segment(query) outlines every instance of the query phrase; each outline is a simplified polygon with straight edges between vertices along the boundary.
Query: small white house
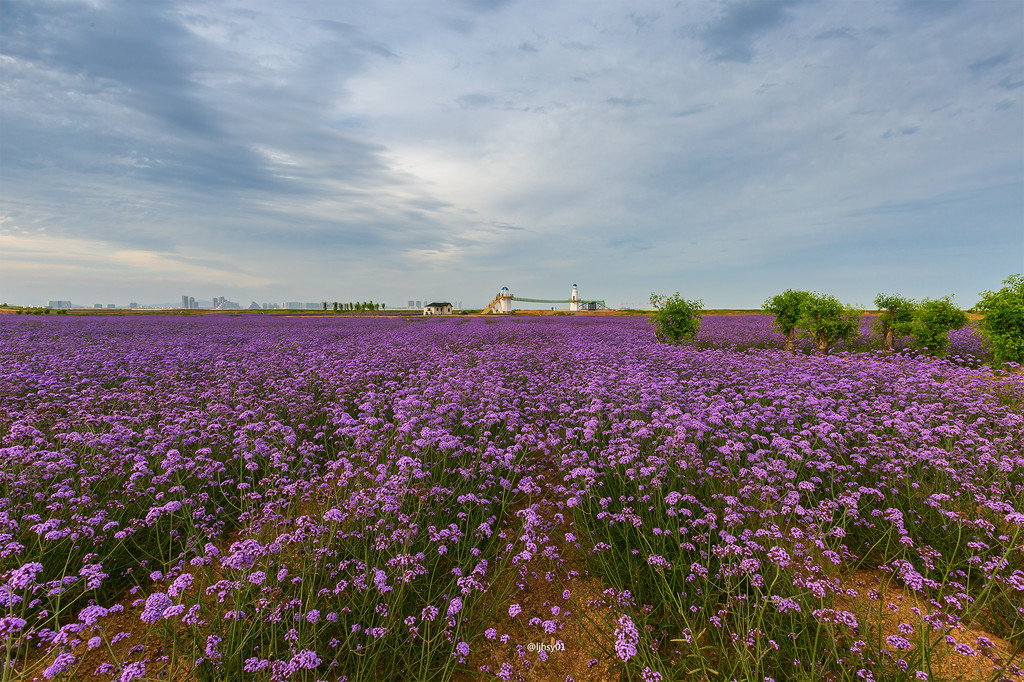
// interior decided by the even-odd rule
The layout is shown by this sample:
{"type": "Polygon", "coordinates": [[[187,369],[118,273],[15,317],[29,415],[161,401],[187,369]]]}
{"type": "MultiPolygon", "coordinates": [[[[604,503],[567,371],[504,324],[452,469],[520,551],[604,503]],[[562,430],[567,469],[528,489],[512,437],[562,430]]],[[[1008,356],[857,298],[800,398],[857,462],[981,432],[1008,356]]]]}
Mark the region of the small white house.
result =
{"type": "Polygon", "coordinates": [[[423,315],[451,315],[453,312],[453,305],[449,302],[432,302],[425,306],[423,310],[423,315]]]}

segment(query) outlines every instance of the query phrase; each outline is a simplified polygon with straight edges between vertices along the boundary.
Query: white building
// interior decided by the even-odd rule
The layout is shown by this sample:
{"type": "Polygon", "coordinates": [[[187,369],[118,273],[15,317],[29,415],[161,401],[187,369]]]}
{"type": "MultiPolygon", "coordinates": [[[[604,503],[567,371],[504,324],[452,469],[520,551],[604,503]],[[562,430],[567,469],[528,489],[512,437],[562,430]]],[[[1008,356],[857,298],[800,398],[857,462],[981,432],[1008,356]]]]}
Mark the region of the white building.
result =
{"type": "Polygon", "coordinates": [[[426,305],[423,309],[423,315],[451,315],[453,311],[453,305],[449,302],[433,302],[426,305]]]}

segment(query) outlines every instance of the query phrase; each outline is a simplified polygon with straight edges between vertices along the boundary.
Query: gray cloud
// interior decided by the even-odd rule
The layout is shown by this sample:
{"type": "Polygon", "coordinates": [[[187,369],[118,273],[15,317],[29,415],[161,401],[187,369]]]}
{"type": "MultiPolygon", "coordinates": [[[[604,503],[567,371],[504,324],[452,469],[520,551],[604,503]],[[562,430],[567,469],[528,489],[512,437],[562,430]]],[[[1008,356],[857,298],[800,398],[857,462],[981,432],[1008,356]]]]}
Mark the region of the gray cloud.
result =
{"type": "Polygon", "coordinates": [[[461,4],[472,11],[483,13],[492,13],[504,9],[517,1],[515,0],[461,0],[461,4]]]}
{"type": "Polygon", "coordinates": [[[976,73],[985,72],[997,67],[1006,65],[1010,63],[1012,58],[1010,52],[1002,52],[1002,53],[977,61],[968,65],[968,67],[971,71],[976,73]]]}
{"type": "Polygon", "coordinates": [[[544,298],[570,280],[609,300],[644,301],[651,290],[680,291],[717,306],[757,306],[777,283],[833,291],[843,299],[869,301],[891,274],[874,266],[879,245],[894,244],[916,281],[940,284],[944,269],[965,273],[962,296],[997,285],[990,273],[1011,268],[1021,236],[1020,94],[1024,71],[1019,43],[1024,7],[1014,1],[945,5],[937,9],[888,3],[690,2],[672,6],[642,0],[626,9],[616,3],[477,3],[451,0],[409,5],[251,1],[243,13],[217,1],[105,2],[0,0],[4,21],[0,29],[0,299],[65,298],[66,289],[119,292],[126,281],[179,295],[193,285],[243,301],[278,291],[281,298],[317,300],[336,290],[361,299],[405,301],[422,282],[441,283],[464,298],[504,283],[544,298]],[[968,231],[979,252],[941,261],[968,231]],[[918,263],[912,251],[926,236],[936,258],[918,263]],[[862,260],[855,274],[839,251],[862,260]],[[787,281],[798,260],[802,282],[787,281]]]}
{"type": "Polygon", "coordinates": [[[162,3],[115,3],[108,9],[96,9],[79,5],[26,4],[9,0],[5,8],[5,53],[45,67],[91,80],[93,87],[115,88],[122,99],[138,110],[164,122],[184,134],[212,138],[222,134],[216,114],[200,101],[196,80],[205,63],[219,61],[219,56],[206,45],[194,39],[180,23],[164,15],[168,7],[162,3]]]}
{"type": "Polygon", "coordinates": [[[604,99],[604,102],[615,106],[627,107],[630,108],[643,106],[649,104],[649,100],[645,98],[619,97],[612,97],[604,99]]]}
{"type": "Polygon", "coordinates": [[[907,126],[895,130],[891,129],[887,130],[882,136],[883,139],[888,139],[894,137],[912,135],[918,132],[919,127],[915,126],[907,126]]]}
{"type": "Polygon", "coordinates": [[[706,50],[718,61],[748,63],[752,60],[754,52],[754,42],[761,36],[785,23],[790,17],[788,9],[798,4],[800,0],[739,0],[728,5],[722,13],[706,27],[702,36],[706,50]]]}
{"type": "Polygon", "coordinates": [[[820,40],[840,39],[857,40],[856,32],[849,28],[842,27],[840,28],[835,28],[823,31],[815,36],[815,39],[820,40]]]}
{"type": "Polygon", "coordinates": [[[964,3],[960,0],[905,0],[899,5],[900,11],[913,15],[924,17],[934,17],[948,13],[959,8],[963,7],[964,3]]]}
{"type": "Polygon", "coordinates": [[[672,117],[682,118],[699,114],[710,109],[712,105],[704,104],[697,104],[671,113],[672,117]]]}
{"type": "Polygon", "coordinates": [[[497,101],[494,96],[483,93],[470,93],[468,94],[459,96],[456,101],[460,107],[469,109],[494,106],[497,101]]]}

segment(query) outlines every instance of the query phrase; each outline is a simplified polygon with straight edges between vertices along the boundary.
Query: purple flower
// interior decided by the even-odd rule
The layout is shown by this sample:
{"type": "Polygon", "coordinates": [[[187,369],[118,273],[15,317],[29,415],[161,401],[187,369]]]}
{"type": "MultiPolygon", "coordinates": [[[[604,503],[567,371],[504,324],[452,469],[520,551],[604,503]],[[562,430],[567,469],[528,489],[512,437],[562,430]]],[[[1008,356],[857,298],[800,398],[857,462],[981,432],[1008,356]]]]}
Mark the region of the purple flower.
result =
{"type": "Polygon", "coordinates": [[[178,576],[168,588],[168,595],[171,597],[176,598],[189,589],[193,583],[193,575],[184,572],[182,575],[178,576]]]}
{"type": "Polygon", "coordinates": [[[258,672],[268,667],[269,665],[269,661],[256,657],[251,657],[246,659],[243,666],[243,671],[251,673],[258,672]]]}
{"type": "Polygon", "coordinates": [[[205,647],[205,655],[210,658],[215,659],[220,657],[219,645],[222,641],[222,638],[216,635],[212,634],[207,637],[205,647]]]}
{"type": "Polygon", "coordinates": [[[639,642],[639,633],[633,621],[626,615],[622,615],[617,621],[618,627],[615,628],[615,634],[616,638],[615,647],[616,655],[624,662],[629,660],[637,655],[637,645],[639,642]]]}
{"type": "Polygon", "coordinates": [[[52,664],[43,671],[43,678],[50,679],[67,671],[76,661],[76,657],[72,653],[65,652],[58,655],[52,664]]]}
{"type": "Polygon", "coordinates": [[[789,555],[782,547],[774,546],[768,551],[768,556],[774,564],[784,569],[789,566],[791,560],[789,555]]]}
{"type": "Polygon", "coordinates": [[[374,578],[374,583],[380,593],[383,594],[394,589],[387,585],[387,574],[383,571],[375,567],[373,568],[374,578]]]}
{"type": "Polygon", "coordinates": [[[509,618],[514,618],[523,611],[519,604],[511,604],[508,610],[509,618]]]}
{"type": "Polygon", "coordinates": [[[659,673],[653,670],[649,667],[645,667],[642,672],[642,678],[644,682],[660,682],[663,680],[663,676],[659,673]]]}
{"type": "Polygon", "coordinates": [[[885,638],[887,643],[888,644],[898,650],[908,650],[913,647],[912,643],[902,636],[896,635],[892,635],[885,638]]]}
{"type": "Polygon", "coordinates": [[[789,598],[785,598],[778,595],[772,595],[771,598],[772,603],[777,607],[779,613],[783,614],[791,611],[796,612],[800,612],[801,610],[800,604],[793,599],[789,598]]]}
{"type": "Polygon", "coordinates": [[[92,605],[86,607],[79,612],[78,620],[86,626],[91,626],[99,619],[107,615],[109,611],[105,608],[97,605],[92,605]]]}
{"type": "Polygon", "coordinates": [[[27,623],[24,619],[9,615],[0,617],[0,638],[12,637],[22,630],[27,623]]]}
{"type": "Polygon", "coordinates": [[[954,650],[964,656],[977,656],[977,652],[969,645],[965,643],[958,643],[954,646],[954,650]]]}
{"type": "Polygon", "coordinates": [[[144,662],[133,662],[126,665],[122,670],[122,672],[118,679],[118,682],[128,682],[145,677],[146,671],[146,667],[144,662]]]}
{"type": "Polygon", "coordinates": [[[671,569],[671,565],[665,558],[661,556],[656,554],[652,554],[647,557],[647,561],[648,565],[653,566],[657,568],[662,568],[671,569]]]}
{"type": "Polygon", "coordinates": [[[109,576],[102,569],[102,563],[83,565],[78,574],[86,580],[86,588],[90,590],[98,589],[103,579],[109,576]]]}
{"type": "Polygon", "coordinates": [[[161,618],[166,610],[173,606],[173,602],[169,596],[162,592],[153,592],[146,600],[144,609],[141,615],[141,620],[151,624],[156,622],[161,618]]]}
{"type": "Polygon", "coordinates": [[[40,563],[34,562],[30,562],[13,571],[8,580],[9,585],[16,590],[21,590],[27,588],[35,582],[35,576],[43,571],[43,567],[40,563]]]}
{"type": "Polygon", "coordinates": [[[304,669],[309,670],[315,669],[321,662],[316,653],[310,650],[303,650],[293,656],[290,662],[290,666],[295,670],[300,670],[304,669]]]}
{"type": "Polygon", "coordinates": [[[447,612],[447,617],[452,617],[459,613],[462,609],[463,605],[461,598],[456,597],[450,601],[447,612]]]}

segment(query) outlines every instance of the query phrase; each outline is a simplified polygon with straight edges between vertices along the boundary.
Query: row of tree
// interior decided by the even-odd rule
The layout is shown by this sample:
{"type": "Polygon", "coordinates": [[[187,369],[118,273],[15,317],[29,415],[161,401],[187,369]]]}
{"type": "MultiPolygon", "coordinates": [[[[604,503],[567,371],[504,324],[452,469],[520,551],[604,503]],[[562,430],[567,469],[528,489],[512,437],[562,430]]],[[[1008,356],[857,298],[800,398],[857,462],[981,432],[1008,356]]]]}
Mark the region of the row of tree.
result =
{"type": "MultiPolygon", "coordinates": [[[[15,313],[19,315],[23,314],[40,315],[48,315],[52,312],[57,315],[66,315],[68,310],[62,309],[51,310],[50,308],[16,308],[15,313]]],[[[2,307],[7,307],[6,304],[2,307]]]]}
{"type": "MultiPolygon", "coordinates": [[[[775,315],[774,328],[785,336],[785,350],[794,352],[797,333],[814,340],[817,352],[826,353],[835,342],[852,338],[858,334],[861,312],[842,303],[834,296],[812,292],[790,289],[765,301],[762,307],[764,311],[775,315]]],[[[925,299],[919,302],[897,295],[877,294],[875,304],[881,313],[875,321],[875,329],[883,341],[883,350],[892,352],[894,337],[899,336],[911,336],[911,346],[920,351],[934,356],[944,353],[949,346],[949,330],[962,328],[968,321],[966,314],[954,305],[950,296],[937,299],[925,299]]]]}
{"type": "MultiPolygon", "coordinates": [[[[858,334],[861,312],[842,303],[833,295],[790,289],[766,300],[761,309],[774,315],[774,328],[784,336],[784,348],[795,353],[797,335],[813,339],[817,352],[826,353],[835,342],[852,338],[858,334]]],[[[896,337],[909,337],[911,346],[921,352],[932,355],[944,355],[949,345],[949,331],[968,324],[967,314],[953,304],[952,296],[918,301],[898,295],[880,293],[874,300],[879,313],[873,327],[882,340],[883,350],[891,352],[896,337]]],[[[972,311],[984,315],[977,327],[992,348],[995,362],[1024,363],[1024,275],[1009,276],[1001,290],[981,292],[981,299],[972,311]]],[[[703,301],[682,299],[678,293],[667,298],[653,293],[650,300],[656,310],[651,320],[659,341],[669,343],[693,342],[698,331],[703,307],[703,301]]]]}
{"type": "MultiPolygon", "coordinates": [[[[346,311],[372,311],[385,309],[385,304],[380,303],[376,303],[371,300],[367,302],[332,302],[333,312],[346,311]]],[[[328,311],[328,302],[322,302],[322,307],[324,311],[328,311]]]]}

